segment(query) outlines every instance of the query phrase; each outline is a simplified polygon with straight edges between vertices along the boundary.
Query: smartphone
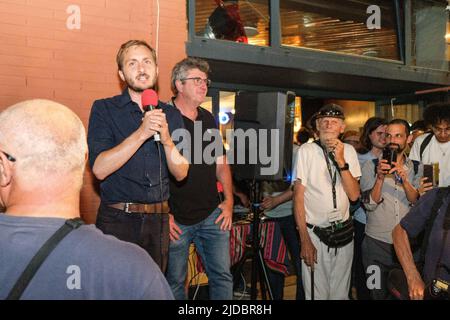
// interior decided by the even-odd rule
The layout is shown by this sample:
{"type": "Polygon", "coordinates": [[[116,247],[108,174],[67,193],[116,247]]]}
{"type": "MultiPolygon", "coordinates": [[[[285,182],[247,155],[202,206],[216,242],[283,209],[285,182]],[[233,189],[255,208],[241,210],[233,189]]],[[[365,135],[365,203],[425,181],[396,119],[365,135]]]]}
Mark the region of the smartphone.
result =
{"type": "Polygon", "coordinates": [[[383,149],[383,152],[382,159],[387,160],[387,162],[390,166],[391,168],[393,167],[392,162],[395,162],[397,159],[397,150],[395,149],[389,148],[387,147],[383,149]]]}
{"type": "Polygon", "coordinates": [[[435,163],[433,164],[424,164],[423,167],[423,177],[427,178],[428,179],[424,182],[430,182],[434,185],[432,186],[435,187],[439,185],[439,163],[435,163]]]}

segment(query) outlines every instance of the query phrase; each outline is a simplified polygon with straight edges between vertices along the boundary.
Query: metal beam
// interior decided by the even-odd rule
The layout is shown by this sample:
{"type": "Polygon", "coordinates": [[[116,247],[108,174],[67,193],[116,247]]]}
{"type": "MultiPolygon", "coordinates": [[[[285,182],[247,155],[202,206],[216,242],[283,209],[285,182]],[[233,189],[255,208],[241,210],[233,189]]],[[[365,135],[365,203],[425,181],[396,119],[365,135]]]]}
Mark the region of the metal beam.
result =
{"type": "Polygon", "coordinates": [[[405,65],[410,66],[412,65],[412,20],[411,15],[412,15],[411,11],[412,7],[411,0],[405,0],[404,5],[404,27],[405,33],[404,32],[405,37],[404,39],[405,47],[405,65]]]}
{"type": "Polygon", "coordinates": [[[387,97],[383,95],[359,94],[348,92],[347,93],[330,91],[306,89],[300,88],[274,87],[254,85],[239,84],[233,83],[213,82],[211,86],[212,88],[216,88],[222,91],[238,92],[239,91],[267,92],[285,92],[290,91],[294,92],[298,96],[306,97],[342,99],[348,100],[363,101],[373,101],[387,99],[387,97]]]}
{"type": "Polygon", "coordinates": [[[262,47],[247,45],[231,42],[200,38],[196,37],[192,41],[187,43],[187,55],[209,59],[252,64],[266,66],[299,69],[314,73],[326,72],[331,73],[370,77],[376,79],[388,79],[446,86],[450,81],[450,72],[404,65],[402,62],[356,56],[303,48],[282,47],[278,48],[262,47]]]}
{"type": "Polygon", "coordinates": [[[271,47],[275,47],[277,48],[281,46],[281,31],[280,10],[280,0],[271,0],[270,3],[270,45],[271,47]]]}

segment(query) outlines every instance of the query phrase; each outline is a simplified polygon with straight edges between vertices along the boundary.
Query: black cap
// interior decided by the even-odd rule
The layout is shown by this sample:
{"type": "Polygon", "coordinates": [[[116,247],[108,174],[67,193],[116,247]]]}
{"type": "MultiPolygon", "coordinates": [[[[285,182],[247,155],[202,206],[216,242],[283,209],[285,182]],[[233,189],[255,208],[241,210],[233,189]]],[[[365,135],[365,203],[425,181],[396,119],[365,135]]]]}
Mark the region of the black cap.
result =
{"type": "Polygon", "coordinates": [[[316,114],[315,119],[317,119],[327,117],[337,118],[342,119],[344,120],[345,118],[344,114],[343,109],[342,107],[336,104],[331,103],[326,105],[319,109],[318,113],[316,114]]]}

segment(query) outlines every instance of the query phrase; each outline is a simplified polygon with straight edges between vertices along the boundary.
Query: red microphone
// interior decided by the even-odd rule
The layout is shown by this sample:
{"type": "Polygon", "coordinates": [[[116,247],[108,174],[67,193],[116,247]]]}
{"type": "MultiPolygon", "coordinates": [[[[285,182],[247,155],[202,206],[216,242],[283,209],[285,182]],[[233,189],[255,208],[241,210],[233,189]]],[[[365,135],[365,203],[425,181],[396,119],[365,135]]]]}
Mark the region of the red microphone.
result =
{"type": "MultiPolygon", "coordinates": [[[[141,101],[144,112],[150,111],[156,109],[158,106],[158,96],[156,92],[154,90],[150,89],[145,89],[147,90],[144,90],[141,96],[141,101]]],[[[160,141],[160,137],[159,133],[155,133],[153,137],[155,141],[160,141]]]]}

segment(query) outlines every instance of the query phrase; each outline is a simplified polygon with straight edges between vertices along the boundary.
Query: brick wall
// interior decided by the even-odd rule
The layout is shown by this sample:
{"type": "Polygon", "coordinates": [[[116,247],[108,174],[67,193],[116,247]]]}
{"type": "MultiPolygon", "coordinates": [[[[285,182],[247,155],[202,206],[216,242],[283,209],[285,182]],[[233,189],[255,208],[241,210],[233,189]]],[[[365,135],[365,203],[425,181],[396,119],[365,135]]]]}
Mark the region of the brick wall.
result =
{"type": "MultiPolygon", "coordinates": [[[[120,83],[115,62],[116,53],[121,44],[130,39],[144,39],[156,47],[157,0],[0,0],[0,111],[12,104],[31,98],[46,98],[65,104],[80,116],[86,127],[92,102],[96,99],[120,94],[120,83]],[[80,7],[80,29],[69,29],[67,25],[76,26],[76,21],[71,5],[80,7]]],[[[160,20],[158,49],[159,57],[159,84],[161,101],[170,99],[170,71],[174,64],[185,56],[185,42],[187,38],[186,1],[176,0],[160,0],[160,20]]],[[[98,196],[92,174],[87,170],[82,194],[81,207],[82,214],[88,222],[93,222],[98,205],[98,196]]]]}

